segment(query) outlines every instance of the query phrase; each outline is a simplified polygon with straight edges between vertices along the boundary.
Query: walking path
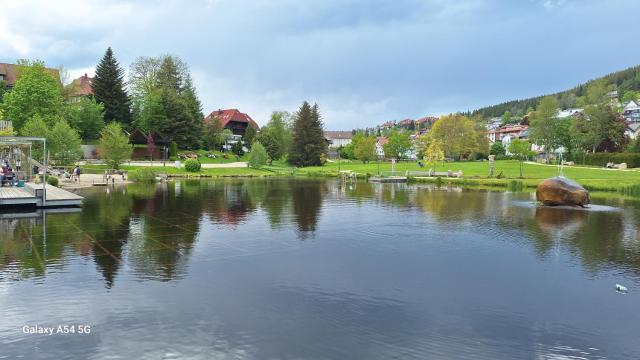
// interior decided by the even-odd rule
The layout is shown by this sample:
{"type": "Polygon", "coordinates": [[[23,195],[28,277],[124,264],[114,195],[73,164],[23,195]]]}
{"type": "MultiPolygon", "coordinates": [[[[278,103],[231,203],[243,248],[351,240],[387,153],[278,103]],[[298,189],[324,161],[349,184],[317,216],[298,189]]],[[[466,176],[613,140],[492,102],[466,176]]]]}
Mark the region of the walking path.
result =
{"type": "MultiPolygon", "coordinates": [[[[129,161],[131,162],[126,162],[122,165],[132,166],[149,167],[174,167],[174,161],[168,161],[164,162],[162,161],[129,161]]],[[[228,163],[202,163],[202,168],[206,169],[217,168],[244,168],[248,167],[247,162],[232,162],[228,163]]],[[[184,162],[181,162],[181,166],[184,166],[184,162]]]]}

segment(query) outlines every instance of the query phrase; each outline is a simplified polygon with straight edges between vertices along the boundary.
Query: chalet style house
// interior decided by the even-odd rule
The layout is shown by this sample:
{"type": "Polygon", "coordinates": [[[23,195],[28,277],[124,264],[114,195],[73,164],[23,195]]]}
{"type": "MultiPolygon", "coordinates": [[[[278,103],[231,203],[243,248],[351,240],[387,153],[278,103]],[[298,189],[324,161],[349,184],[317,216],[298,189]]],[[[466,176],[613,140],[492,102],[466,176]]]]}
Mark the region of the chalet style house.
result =
{"type": "Polygon", "coordinates": [[[248,115],[239,111],[238,109],[228,109],[224,110],[221,109],[214,111],[204,118],[205,124],[216,118],[220,119],[223,128],[231,130],[233,134],[243,136],[248,126],[251,126],[258,131],[259,127],[255,121],[248,115]]]}

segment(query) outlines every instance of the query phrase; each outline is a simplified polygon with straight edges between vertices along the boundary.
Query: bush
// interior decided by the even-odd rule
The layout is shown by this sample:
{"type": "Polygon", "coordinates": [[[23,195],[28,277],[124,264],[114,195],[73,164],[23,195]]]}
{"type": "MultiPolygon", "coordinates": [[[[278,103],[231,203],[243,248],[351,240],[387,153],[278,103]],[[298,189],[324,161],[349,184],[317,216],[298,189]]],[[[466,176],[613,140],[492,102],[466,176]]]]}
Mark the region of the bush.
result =
{"type": "Polygon", "coordinates": [[[57,177],[53,176],[48,176],[47,179],[47,183],[50,185],[57,187],[59,183],[59,179],[57,177]]]}
{"type": "Polygon", "coordinates": [[[495,160],[509,160],[513,159],[511,155],[507,155],[501,154],[503,155],[496,155],[495,160]]]}
{"type": "Polygon", "coordinates": [[[586,154],[582,153],[578,154],[570,154],[567,159],[577,164],[586,165],[605,167],[608,162],[612,162],[618,164],[623,163],[627,163],[627,166],[631,168],[636,167],[640,167],[640,153],[609,153],[601,152],[599,153],[592,153],[586,154]]]}
{"type": "Polygon", "coordinates": [[[259,141],[255,141],[252,146],[251,150],[249,153],[249,157],[248,162],[250,167],[255,168],[259,168],[266,165],[268,159],[268,155],[263,145],[259,141]]]}
{"type": "Polygon", "coordinates": [[[199,172],[201,169],[201,164],[198,160],[194,159],[187,159],[184,163],[184,167],[186,171],[191,172],[199,172]]]}
{"type": "Polygon", "coordinates": [[[144,182],[148,183],[156,181],[156,177],[157,175],[153,169],[145,168],[143,168],[138,170],[134,171],[129,174],[129,179],[133,181],[140,182],[144,182]]]}

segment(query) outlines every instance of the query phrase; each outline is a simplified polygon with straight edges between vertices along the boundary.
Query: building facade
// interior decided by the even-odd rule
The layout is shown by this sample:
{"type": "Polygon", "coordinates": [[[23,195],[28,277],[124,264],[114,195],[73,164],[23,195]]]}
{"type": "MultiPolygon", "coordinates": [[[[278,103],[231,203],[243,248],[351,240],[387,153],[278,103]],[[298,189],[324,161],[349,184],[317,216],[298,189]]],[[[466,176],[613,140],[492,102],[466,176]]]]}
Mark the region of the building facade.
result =
{"type": "Polygon", "coordinates": [[[324,131],[325,140],[326,138],[329,142],[329,148],[337,149],[338,148],[349,145],[351,143],[353,135],[351,131],[324,131]]]}
{"type": "Polygon", "coordinates": [[[243,136],[249,126],[253,127],[257,132],[260,129],[256,122],[248,115],[239,111],[238,109],[228,109],[224,110],[221,109],[214,111],[204,118],[204,122],[205,124],[214,119],[217,118],[219,119],[223,128],[231,130],[233,134],[243,136]]]}

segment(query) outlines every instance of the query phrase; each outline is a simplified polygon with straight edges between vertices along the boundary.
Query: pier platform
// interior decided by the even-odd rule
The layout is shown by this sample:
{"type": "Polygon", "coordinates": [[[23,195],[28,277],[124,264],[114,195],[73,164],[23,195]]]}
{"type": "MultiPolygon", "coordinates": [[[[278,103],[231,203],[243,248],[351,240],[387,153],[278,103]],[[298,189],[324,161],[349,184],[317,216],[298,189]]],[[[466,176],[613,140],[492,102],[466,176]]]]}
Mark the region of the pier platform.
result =
{"type": "Polygon", "coordinates": [[[43,201],[42,196],[43,191],[42,184],[26,183],[24,187],[10,187],[8,186],[0,187],[0,208],[15,206],[29,206],[50,208],[51,207],[78,206],[82,206],[83,197],[73,193],[47,184],[46,187],[46,201],[43,201]]]}

